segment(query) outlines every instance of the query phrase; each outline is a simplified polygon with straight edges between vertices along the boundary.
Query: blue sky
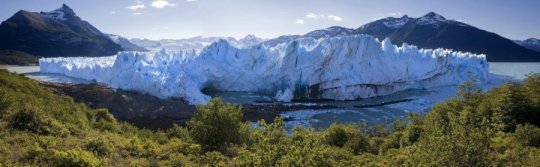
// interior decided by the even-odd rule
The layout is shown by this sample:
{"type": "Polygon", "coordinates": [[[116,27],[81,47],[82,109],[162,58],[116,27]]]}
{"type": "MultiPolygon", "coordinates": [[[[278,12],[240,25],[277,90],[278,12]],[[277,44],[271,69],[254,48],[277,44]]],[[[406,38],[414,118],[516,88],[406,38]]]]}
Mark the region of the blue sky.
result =
{"type": "Polygon", "coordinates": [[[287,34],[303,34],[310,31],[336,25],[351,28],[355,28],[379,18],[391,16],[399,17],[404,14],[414,17],[419,17],[430,11],[438,13],[449,19],[459,20],[488,31],[494,32],[510,39],[523,39],[531,37],[540,38],[540,0],[394,0],[156,0],[0,0],[0,20],[5,20],[21,9],[32,11],[48,11],[58,8],[64,3],[73,8],[78,15],[92,24],[102,31],[129,37],[156,39],[171,38],[186,38],[200,35],[205,36],[223,36],[242,37],[248,34],[253,34],[265,38],[269,38],[287,34]]]}

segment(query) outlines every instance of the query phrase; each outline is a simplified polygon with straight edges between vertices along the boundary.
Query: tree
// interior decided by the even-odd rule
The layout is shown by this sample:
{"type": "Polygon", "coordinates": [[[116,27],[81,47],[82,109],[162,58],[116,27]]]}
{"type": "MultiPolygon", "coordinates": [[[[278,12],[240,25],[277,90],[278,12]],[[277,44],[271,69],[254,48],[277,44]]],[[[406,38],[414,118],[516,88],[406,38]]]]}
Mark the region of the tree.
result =
{"type": "Polygon", "coordinates": [[[367,139],[360,132],[358,127],[352,125],[348,125],[332,124],[328,129],[324,131],[324,135],[323,136],[325,143],[331,145],[339,147],[344,148],[354,153],[358,154],[367,151],[369,144],[367,139]]]}
{"type": "Polygon", "coordinates": [[[412,154],[411,156],[413,163],[422,166],[485,166],[489,164],[489,153],[492,151],[489,144],[491,139],[494,135],[494,129],[488,118],[484,113],[478,111],[477,107],[482,100],[483,94],[470,81],[461,86],[458,93],[459,98],[449,100],[442,103],[436,104],[428,114],[423,122],[424,125],[418,142],[412,148],[412,154]]]}
{"type": "Polygon", "coordinates": [[[229,103],[223,104],[221,98],[214,98],[209,101],[207,105],[198,105],[196,108],[197,110],[193,118],[189,121],[187,123],[190,129],[190,136],[198,143],[202,145],[205,150],[216,150],[223,146],[231,143],[234,144],[241,144],[244,140],[243,125],[241,121],[242,117],[242,111],[241,107],[237,105],[233,105],[229,103]]]}

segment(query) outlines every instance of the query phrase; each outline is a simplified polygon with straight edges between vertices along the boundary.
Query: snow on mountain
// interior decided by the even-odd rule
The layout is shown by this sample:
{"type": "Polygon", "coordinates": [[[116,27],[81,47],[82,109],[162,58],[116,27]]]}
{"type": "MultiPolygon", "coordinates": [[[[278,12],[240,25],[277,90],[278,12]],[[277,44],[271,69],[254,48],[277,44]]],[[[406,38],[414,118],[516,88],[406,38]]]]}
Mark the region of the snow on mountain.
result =
{"type": "Polygon", "coordinates": [[[73,12],[67,5],[63,4],[63,6],[59,8],[49,12],[40,12],[41,15],[45,17],[50,18],[54,20],[64,21],[67,20],[65,16],[67,11],[68,13],[69,11],[73,12]]]}
{"type": "Polygon", "coordinates": [[[429,13],[419,18],[417,18],[417,24],[421,25],[425,25],[430,24],[436,26],[440,24],[441,22],[445,22],[447,20],[444,17],[438,14],[433,12],[429,12],[429,13]]]}
{"type": "Polygon", "coordinates": [[[106,34],[112,41],[121,46],[124,50],[125,51],[139,51],[141,52],[148,51],[147,49],[143,48],[132,43],[126,38],[123,37],[118,35],[110,34],[106,34]]]}
{"type": "Polygon", "coordinates": [[[404,44],[400,47],[393,45],[388,38],[381,42],[371,36],[363,35],[353,35],[319,39],[301,38],[271,48],[263,44],[245,48],[238,48],[221,39],[204,48],[201,52],[120,52],[116,57],[96,58],[70,58],[40,58],[40,72],[60,73],[68,76],[94,80],[116,88],[139,91],[163,98],[174,97],[181,97],[193,104],[205,103],[210,97],[202,93],[203,88],[225,91],[249,91],[275,95],[279,101],[288,101],[295,99],[326,99],[345,100],[386,95],[399,91],[414,88],[418,89],[460,84],[466,81],[472,76],[480,83],[486,83],[488,79],[488,65],[484,55],[456,52],[444,49],[426,50],[404,44]]]}
{"type": "Polygon", "coordinates": [[[156,40],[145,39],[133,38],[128,40],[134,44],[150,50],[152,50],[152,48],[156,48],[161,47],[161,45],[160,41],[156,40]]]}
{"type": "Polygon", "coordinates": [[[530,38],[522,41],[520,40],[514,40],[515,43],[520,45],[528,49],[533,50],[539,52],[540,52],[540,40],[535,38],[530,38]]]}
{"type": "Polygon", "coordinates": [[[230,37],[226,39],[230,44],[237,47],[242,48],[253,46],[262,43],[260,42],[264,42],[264,39],[256,37],[255,35],[250,35],[252,34],[248,35],[243,38],[237,40],[237,39],[230,37]]]}
{"type": "Polygon", "coordinates": [[[324,29],[318,30],[317,30],[310,32],[302,36],[303,37],[309,37],[317,39],[322,38],[326,38],[338,36],[344,36],[349,35],[352,33],[353,29],[346,28],[338,26],[335,26],[324,29]]]}
{"type": "Polygon", "coordinates": [[[290,41],[292,41],[301,37],[300,35],[283,35],[276,38],[267,40],[261,43],[269,47],[273,47],[277,45],[282,43],[286,43],[290,41]]]}
{"type": "Polygon", "coordinates": [[[50,12],[35,12],[20,10],[12,16],[0,24],[0,50],[7,50],[22,51],[33,55],[47,57],[70,56],[110,56],[115,54],[121,50],[121,46],[113,42],[110,38],[88,22],[78,17],[74,11],[64,3],[61,7],[50,12]]]}
{"type": "Polygon", "coordinates": [[[199,52],[204,48],[212,43],[217,41],[220,39],[225,39],[231,44],[240,48],[253,46],[260,43],[264,41],[264,39],[259,38],[253,35],[248,35],[243,38],[237,39],[230,37],[226,38],[216,37],[205,37],[199,36],[191,38],[183,39],[165,39],[159,40],[137,39],[131,39],[130,42],[143,47],[149,50],[156,52],[164,49],[168,51],[195,51],[199,52]]]}
{"type": "Polygon", "coordinates": [[[405,15],[400,18],[397,18],[389,17],[382,20],[384,25],[388,27],[395,28],[399,28],[406,24],[410,19],[407,15],[405,15]]]}

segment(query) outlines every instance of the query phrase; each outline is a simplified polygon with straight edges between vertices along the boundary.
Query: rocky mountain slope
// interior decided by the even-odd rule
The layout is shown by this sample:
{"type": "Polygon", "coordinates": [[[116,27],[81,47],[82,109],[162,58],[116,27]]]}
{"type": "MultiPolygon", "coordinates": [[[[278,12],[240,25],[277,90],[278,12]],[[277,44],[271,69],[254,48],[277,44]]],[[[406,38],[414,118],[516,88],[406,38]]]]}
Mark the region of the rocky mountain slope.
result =
{"type": "Polygon", "coordinates": [[[87,22],[78,17],[72,9],[64,4],[61,8],[48,12],[32,12],[21,10],[5,21],[0,24],[0,50],[7,50],[22,51],[36,56],[43,57],[76,56],[106,56],[113,55],[122,50],[121,46],[112,41],[109,37],[87,22]]]}

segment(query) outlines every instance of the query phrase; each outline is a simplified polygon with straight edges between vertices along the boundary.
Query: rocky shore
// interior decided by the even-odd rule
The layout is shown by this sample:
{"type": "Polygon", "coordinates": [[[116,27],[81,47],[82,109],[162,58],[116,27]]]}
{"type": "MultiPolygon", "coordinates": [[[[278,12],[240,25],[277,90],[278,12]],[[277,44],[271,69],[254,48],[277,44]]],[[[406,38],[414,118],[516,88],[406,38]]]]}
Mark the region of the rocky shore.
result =
{"type": "MultiPolygon", "coordinates": [[[[104,85],[94,83],[92,84],[75,84],[44,82],[39,83],[45,87],[52,89],[55,93],[72,97],[75,101],[83,103],[93,108],[105,108],[119,120],[131,123],[138,127],[152,129],[166,129],[174,124],[185,125],[186,121],[192,117],[195,111],[195,106],[182,99],[161,99],[151,95],[130,91],[112,89],[104,85]]],[[[307,105],[284,103],[260,102],[255,102],[251,104],[243,104],[244,120],[254,122],[263,119],[267,122],[271,122],[283,112],[292,110],[311,109],[336,108],[335,106],[323,105],[307,105]]]]}

